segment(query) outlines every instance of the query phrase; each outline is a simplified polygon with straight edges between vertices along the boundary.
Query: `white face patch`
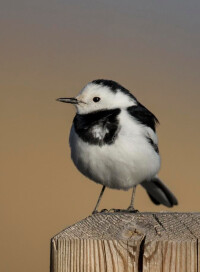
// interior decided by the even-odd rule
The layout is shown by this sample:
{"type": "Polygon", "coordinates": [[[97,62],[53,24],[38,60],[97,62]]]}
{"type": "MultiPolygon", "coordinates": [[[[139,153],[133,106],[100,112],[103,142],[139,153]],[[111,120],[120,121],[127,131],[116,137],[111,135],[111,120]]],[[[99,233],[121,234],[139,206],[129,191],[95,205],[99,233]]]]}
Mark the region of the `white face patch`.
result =
{"type": "Polygon", "coordinates": [[[85,114],[100,110],[112,109],[117,108],[126,108],[134,105],[138,105],[135,99],[125,94],[119,90],[116,91],[116,93],[112,91],[109,87],[96,84],[92,83],[90,83],[84,88],[83,88],[79,95],[76,98],[80,101],[81,101],[77,106],[76,104],[77,112],[80,114],[85,114]],[[96,97],[100,98],[98,102],[94,102],[94,96],[96,99],[96,97]]]}

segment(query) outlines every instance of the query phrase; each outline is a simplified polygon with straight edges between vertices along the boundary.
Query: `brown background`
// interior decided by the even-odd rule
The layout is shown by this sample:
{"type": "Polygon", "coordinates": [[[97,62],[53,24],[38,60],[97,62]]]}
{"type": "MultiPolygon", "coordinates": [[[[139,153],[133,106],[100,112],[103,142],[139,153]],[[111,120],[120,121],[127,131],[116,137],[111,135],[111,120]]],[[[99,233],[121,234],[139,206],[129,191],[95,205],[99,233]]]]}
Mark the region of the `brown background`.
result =
{"type": "MultiPolygon", "coordinates": [[[[199,105],[200,95],[199,91],[200,79],[199,73],[200,63],[200,19],[199,15],[200,7],[199,1],[176,0],[162,1],[126,1],[60,0],[56,1],[38,0],[2,0],[0,10],[0,51],[1,123],[1,172],[0,205],[1,217],[0,232],[1,236],[0,257],[0,272],[16,271],[41,272],[48,271],[49,261],[49,242],[51,237],[67,226],[76,222],[90,214],[97,199],[101,187],[82,176],[76,169],[70,159],[68,140],[69,131],[75,111],[72,106],[55,102],[56,97],[76,95],[87,82],[99,78],[114,79],[132,91],[140,101],[156,114],[162,124],[158,127],[159,143],[162,159],[161,177],[177,196],[180,204],[172,211],[198,211],[200,203],[199,158],[200,109],[199,105]]],[[[127,207],[130,199],[130,192],[107,190],[100,208],[127,207]]],[[[153,211],[170,210],[162,206],[157,207],[151,203],[142,188],[137,188],[136,207],[141,211],[153,211]]]]}

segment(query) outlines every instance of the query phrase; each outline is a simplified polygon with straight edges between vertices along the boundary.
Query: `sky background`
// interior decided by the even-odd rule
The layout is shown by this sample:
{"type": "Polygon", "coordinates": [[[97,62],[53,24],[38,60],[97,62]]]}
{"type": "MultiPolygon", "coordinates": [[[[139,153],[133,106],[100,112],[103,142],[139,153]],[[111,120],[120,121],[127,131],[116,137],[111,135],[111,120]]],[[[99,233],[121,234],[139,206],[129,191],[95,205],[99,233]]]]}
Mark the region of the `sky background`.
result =
{"type": "MultiPolygon", "coordinates": [[[[72,106],[55,102],[55,98],[75,96],[89,81],[99,78],[111,79],[117,81],[128,89],[149,109],[159,118],[161,124],[158,128],[159,144],[162,160],[162,166],[159,175],[175,194],[180,205],[170,210],[162,206],[158,207],[152,204],[143,189],[138,187],[136,194],[136,208],[142,211],[199,211],[200,203],[199,161],[200,109],[199,105],[200,97],[200,2],[196,0],[187,1],[125,0],[96,1],[88,0],[81,1],[57,0],[34,0],[1,0],[0,9],[0,65],[1,69],[0,78],[0,121],[1,125],[0,158],[1,169],[0,176],[1,250],[0,271],[12,272],[17,271],[41,272],[49,271],[49,250],[50,238],[66,227],[88,216],[94,208],[101,187],[87,179],[78,172],[71,161],[68,140],[70,128],[75,112],[72,106]]],[[[124,208],[128,206],[132,191],[125,192],[108,189],[103,197],[100,208],[124,208]]]]}

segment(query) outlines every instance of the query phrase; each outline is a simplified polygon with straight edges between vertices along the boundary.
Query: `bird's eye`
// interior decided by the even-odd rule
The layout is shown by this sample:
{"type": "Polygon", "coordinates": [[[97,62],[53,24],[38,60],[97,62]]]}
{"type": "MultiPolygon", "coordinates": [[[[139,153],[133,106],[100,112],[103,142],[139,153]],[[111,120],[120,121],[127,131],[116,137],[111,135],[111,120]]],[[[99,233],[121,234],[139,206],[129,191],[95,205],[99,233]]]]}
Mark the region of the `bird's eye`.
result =
{"type": "Polygon", "coordinates": [[[100,97],[94,97],[93,100],[95,103],[100,101],[100,97]]]}

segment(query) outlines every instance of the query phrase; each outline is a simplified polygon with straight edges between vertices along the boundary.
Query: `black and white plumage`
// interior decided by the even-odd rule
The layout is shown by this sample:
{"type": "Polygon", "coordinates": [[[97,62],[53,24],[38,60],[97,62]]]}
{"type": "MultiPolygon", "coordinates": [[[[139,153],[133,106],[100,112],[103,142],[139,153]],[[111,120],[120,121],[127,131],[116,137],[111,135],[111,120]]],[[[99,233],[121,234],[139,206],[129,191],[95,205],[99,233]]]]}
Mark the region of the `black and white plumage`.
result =
{"type": "Polygon", "coordinates": [[[89,83],[84,87],[76,98],[59,98],[58,101],[75,104],[77,111],[76,115],[74,119],[70,134],[71,157],[78,170],[90,179],[104,186],[102,193],[106,187],[117,189],[127,190],[141,184],[146,190],[152,201],[156,204],[162,204],[169,207],[177,204],[176,198],[162,182],[158,179],[157,174],[160,168],[160,158],[158,146],[158,141],[156,133],[156,125],[159,119],[145,107],[126,89],[114,81],[99,79],[89,83]]]}

